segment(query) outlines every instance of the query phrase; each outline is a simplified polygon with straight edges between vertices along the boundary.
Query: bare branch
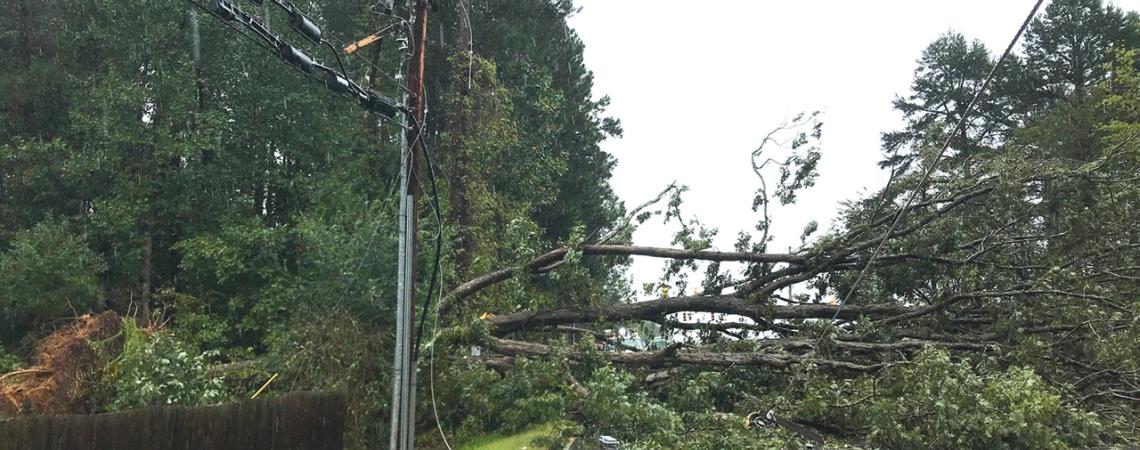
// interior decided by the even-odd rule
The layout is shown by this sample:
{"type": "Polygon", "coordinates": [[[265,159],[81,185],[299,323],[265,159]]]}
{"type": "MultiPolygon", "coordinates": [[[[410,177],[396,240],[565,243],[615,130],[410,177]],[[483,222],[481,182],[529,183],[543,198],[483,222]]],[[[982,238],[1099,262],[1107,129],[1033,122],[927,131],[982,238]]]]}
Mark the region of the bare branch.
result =
{"type": "Polygon", "coordinates": [[[581,249],[583,254],[596,255],[627,255],[674,259],[693,259],[707,261],[722,261],[753,262],[803,264],[806,260],[804,257],[791,254],[780,254],[737,252],[726,252],[703,250],[698,251],[670,248],[617,245],[583,245],[581,249]]]}
{"type": "MultiPolygon", "coordinates": [[[[612,255],[630,255],[677,259],[693,259],[711,261],[730,261],[802,264],[805,260],[802,256],[787,254],[776,254],[740,252],[698,251],[669,248],[619,245],[582,245],[581,252],[585,255],[599,256],[612,255]]],[[[522,273],[542,273],[562,262],[570,251],[566,248],[560,248],[546,253],[535,258],[523,265],[500,270],[476,278],[460,285],[450,292],[440,303],[437,308],[441,315],[445,315],[454,307],[455,303],[473,295],[486,288],[514,277],[522,273]]]]}

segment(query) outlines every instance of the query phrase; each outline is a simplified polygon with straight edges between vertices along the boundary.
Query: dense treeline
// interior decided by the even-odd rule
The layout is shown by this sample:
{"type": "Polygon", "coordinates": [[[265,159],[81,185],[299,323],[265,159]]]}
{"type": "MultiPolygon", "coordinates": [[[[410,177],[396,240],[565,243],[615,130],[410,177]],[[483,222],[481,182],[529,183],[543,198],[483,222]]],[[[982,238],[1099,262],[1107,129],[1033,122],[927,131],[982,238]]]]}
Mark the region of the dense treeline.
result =
{"type": "MultiPolygon", "coordinates": [[[[351,102],[336,97],[189,2],[19,0],[0,15],[0,55],[12,64],[0,74],[0,262],[5,272],[0,305],[4,369],[13,368],[55,320],[85,312],[112,309],[138,318],[140,325],[163,323],[179,343],[163,348],[208,355],[206,365],[257,360],[259,364],[231,377],[234,389],[248,389],[278,370],[289,389],[352,387],[367,394],[354,403],[357,442],[384,442],[383,430],[358,426],[385,418],[395,263],[395,179],[399,157],[396,126],[369,118],[351,102]]],[[[581,43],[564,22],[570,3],[533,0],[447,4],[431,18],[428,141],[439,165],[445,214],[445,280],[528,257],[536,249],[560,243],[581,230],[606,228],[622,211],[607,183],[613,160],[597,147],[602,139],[620,132],[616,122],[602,117],[603,104],[592,100],[590,74],[581,63],[581,43]]],[[[369,34],[398,19],[373,13],[368,1],[298,2],[336,45],[369,34]]],[[[599,303],[616,299],[612,264],[599,263],[542,286],[543,298],[505,298],[530,305],[557,304],[563,291],[592,292],[599,303]]],[[[345,61],[351,76],[392,97],[400,96],[394,77],[400,71],[397,44],[390,39],[345,61]]],[[[292,33],[274,6],[240,2],[236,5],[265,19],[270,29],[331,65],[332,54],[292,33]]],[[[432,222],[424,215],[424,241],[430,245],[432,222]]],[[[138,404],[113,398],[142,393],[118,392],[107,404],[138,404]]],[[[420,273],[429,274],[429,257],[420,273]]]]}
{"type": "MultiPolygon", "coordinates": [[[[768,202],[790,203],[813,183],[823,129],[816,114],[793,119],[752,154],[758,176],[756,236],[742,234],[732,252],[709,248],[714,231],[683,215],[682,187],[671,187],[653,204],[627,212],[608,187],[613,160],[598,144],[622,131],[594,95],[580,40],[565,23],[574,8],[568,0],[440,1],[429,22],[426,137],[440,178],[443,232],[437,237],[430,202],[422,205],[422,256],[443,238],[443,293],[420,293],[442,300],[439,334],[426,339],[435,361],[421,379],[435,381],[437,406],[421,393],[422,444],[440,443],[435,424],[459,440],[564,419],[555,429],[586,442],[601,431],[648,448],[781,448],[809,438],[892,448],[1061,448],[1137,441],[1140,391],[1140,245],[1138,241],[1140,82],[1134,50],[1140,45],[1140,19],[1096,0],[1054,0],[1032,23],[1017,54],[1005,62],[961,133],[948,136],[998,57],[988,48],[952,32],[931,43],[919,59],[910,93],[893,101],[905,124],[882,135],[888,186],[841,209],[834,230],[805,229],[803,246],[786,254],[768,253],[768,202]],[[699,293],[628,305],[621,264],[634,255],[673,259],[654,292],[699,293]],[[851,290],[857,274],[946,138],[951,148],[843,309],[833,303],[851,290]],[[631,247],[629,225],[656,216],[679,226],[674,249],[631,247]],[[695,324],[678,319],[688,311],[747,318],[746,323],[695,324]],[[741,428],[747,414],[772,410],[779,428],[741,428]],[[615,337],[619,327],[636,333],[640,342],[686,340],[648,349],[615,337]]],[[[22,366],[33,343],[65,316],[109,309],[125,315],[123,353],[109,357],[89,404],[97,411],[160,403],[201,404],[250,393],[275,373],[277,390],[334,389],[350,391],[347,444],[354,449],[384,445],[386,428],[394,287],[397,126],[367,116],[188,2],[165,1],[18,0],[0,16],[0,56],[11,63],[0,84],[0,371],[22,366]]],[[[336,46],[396,22],[363,1],[299,2],[336,46]]],[[[390,40],[345,60],[350,75],[397,97],[398,45],[390,40]]],[[[290,32],[274,6],[240,2],[283,36],[330,64],[333,55],[290,32]]],[[[432,261],[423,257],[419,273],[426,281],[432,261]]]]}

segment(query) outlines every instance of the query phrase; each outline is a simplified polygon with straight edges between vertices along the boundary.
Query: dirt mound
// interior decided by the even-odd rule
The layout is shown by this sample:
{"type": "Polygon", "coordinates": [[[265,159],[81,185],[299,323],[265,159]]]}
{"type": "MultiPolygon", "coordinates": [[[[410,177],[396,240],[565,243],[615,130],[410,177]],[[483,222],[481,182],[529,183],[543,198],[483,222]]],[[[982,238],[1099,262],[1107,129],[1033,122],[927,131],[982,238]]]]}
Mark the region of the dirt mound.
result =
{"type": "Polygon", "coordinates": [[[23,413],[81,413],[90,390],[94,375],[99,367],[101,358],[94,346],[100,345],[113,355],[121,349],[121,339],[117,337],[121,327],[121,319],[116,313],[109,311],[95,315],[84,315],[40,341],[35,350],[32,367],[19,370],[0,376],[0,417],[23,413]]]}

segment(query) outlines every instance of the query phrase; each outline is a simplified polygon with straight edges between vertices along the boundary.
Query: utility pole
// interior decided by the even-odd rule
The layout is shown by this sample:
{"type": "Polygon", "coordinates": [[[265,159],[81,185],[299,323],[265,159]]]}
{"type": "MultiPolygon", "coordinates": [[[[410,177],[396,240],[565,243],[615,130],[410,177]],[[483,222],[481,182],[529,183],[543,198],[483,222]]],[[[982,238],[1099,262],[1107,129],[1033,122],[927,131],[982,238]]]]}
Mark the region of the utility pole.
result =
{"type": "Polygon", "coordinates": [[[390,442],[390,450],[411,450],[414,445],[416,370],[413,354],[415,322],[415,274],[417,222],[417,198],[419,194],[417,164],[425,107],[423,80],[424,72],[427,29],[427,0],[408,0],[408,10],[413,16],[409,21],[413,35],[411,59],[408,64],[403,104],[409,107],[403,118],[405,132],[401,139],[402,147],[400,182],[400,237],[398,243],[396,346],[393,367],[393,388],[390,442]]]}

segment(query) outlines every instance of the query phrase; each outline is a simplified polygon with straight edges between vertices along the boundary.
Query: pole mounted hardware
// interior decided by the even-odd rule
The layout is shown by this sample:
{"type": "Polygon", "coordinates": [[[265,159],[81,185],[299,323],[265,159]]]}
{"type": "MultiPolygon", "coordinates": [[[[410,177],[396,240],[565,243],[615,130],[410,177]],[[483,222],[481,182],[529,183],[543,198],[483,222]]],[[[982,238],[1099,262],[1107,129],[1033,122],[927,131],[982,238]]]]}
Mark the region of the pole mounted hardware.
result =
{"type": "MultiPolygon", "coordinates": [[[[322,35],[320,28],[310,19],[301,12],[294,4],[285,2],[281,0],[271,0],[271,2],[283,10],[287,16],[287,21],[291,28],[302,35],[313,43],[320,44],[322,35]]],[[[249,0],[253,3],[260,6],[264,4],[264,0],[249,0]]]]}
{"type": "MultiPolygon", "coordinates": [[[[323,72],[323,84],[334,93],[351,98],[368,112],[389,120],[395,120],[397,116],[411,111],[398,101],[369,89],[365,89],[351,79],[344,73],[322,64],[304,51],[270,32],[259,19],[245,12],[228,0],[213,0],[205,9],[222,20],[240,23],[275,50],[279,58],[287,64],[301,72],[310,76],[323,72]]],[[[321,29],[294,6],[278,0],[271,0],[289,14],[289,23],[310,41],[320,43],[321,29]]],[[[395,24],[375,34],[382,36],[397,28],[395,24]]],[[[263,4],[263,0],[250,0],[256,4],[263,4]]]]}
{"type": "Polygon", "coordinates": [[[301,34],[314,43],[320,44],[322,34],[320,28],[308,18],[301,13],[295,5],[290,5],[287,11],[288,17],[288,22],[293,29],[301,34]]]}
{"type": "Polygon", "coordinates": [[[278,47],[282,58],[289,64],[306,73],[313,73],[315,63],[312,58],[300,50],[288,44],[283,43],[278,47]]]}
{"type": "Polygon", "coordinates": [[[360,103],[363,108],[372,113],[389,119],[393,119],[401,112],[407,113],[408,111],[404,108],[395,100],[371,90],[369,90],[360,97],[360,103]]]}
{"type": "Polygon", "coordinates": [[[381,41],[387,34],[396,29],[396,25],[391,25],[379,31],[363,38],[345,47],[343,50],[345,54],[351,54],[360,49],[367,46],[381,41]]]}

